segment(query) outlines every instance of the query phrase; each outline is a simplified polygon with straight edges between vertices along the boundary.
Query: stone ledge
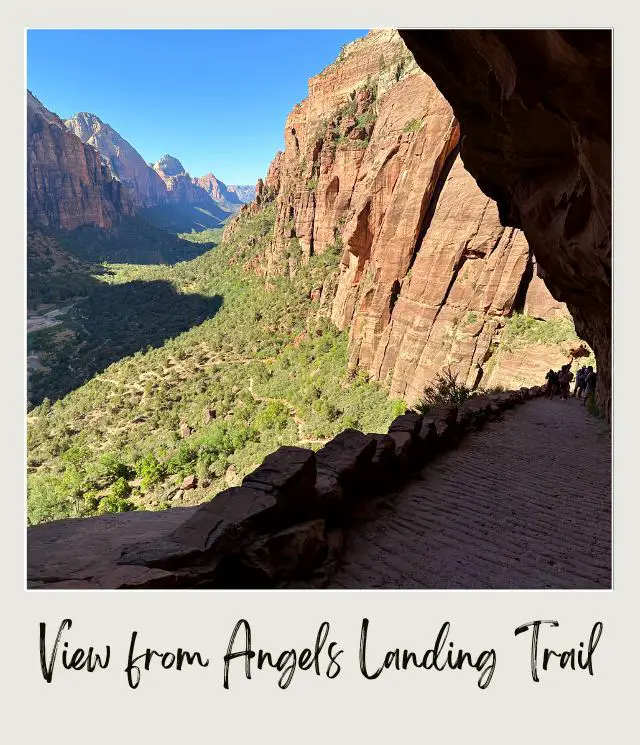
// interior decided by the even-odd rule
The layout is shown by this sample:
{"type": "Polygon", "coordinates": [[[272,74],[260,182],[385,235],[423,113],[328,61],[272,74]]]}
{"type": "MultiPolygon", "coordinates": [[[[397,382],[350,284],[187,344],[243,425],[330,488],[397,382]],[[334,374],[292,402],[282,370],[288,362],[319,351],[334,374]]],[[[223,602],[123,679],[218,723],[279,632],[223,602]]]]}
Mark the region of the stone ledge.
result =
{"type": "Polygon", "coordinates": [[[367,434],[351,429],[343,431],[317,452],[298,447],[284,446],[269,455],[239,486],[228,489],[196,508],[155,513],[132,513],[49,523],[29,529],[29,587],[70,589],[175,587],[248,588],[303,586],[310,576],[317,578],[337,565],[354,506],[399,488],[435,456],[457,446],[461,438],[505,410],[543,394],[539,386],[469,399],[459,406],[437,406],[422,415],[410,410],[393,421],[387,434],[367,434]],[[100,535],[109,536],[106,542],[100,540],[100,535]]]}

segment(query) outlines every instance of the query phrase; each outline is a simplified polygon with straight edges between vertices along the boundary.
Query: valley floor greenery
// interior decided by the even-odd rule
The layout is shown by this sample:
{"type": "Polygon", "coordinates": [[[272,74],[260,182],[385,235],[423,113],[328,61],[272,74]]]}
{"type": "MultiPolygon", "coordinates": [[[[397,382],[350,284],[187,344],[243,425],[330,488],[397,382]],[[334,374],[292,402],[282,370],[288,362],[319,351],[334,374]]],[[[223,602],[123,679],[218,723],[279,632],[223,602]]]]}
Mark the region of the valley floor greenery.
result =
{"type": "MultiPolygon", "coordinates": [[[[243,266],[269,246],[275,219],[274,203],[253,216],[241,218],[232,237],[195,259],[172,265],[109,265],[93,279],[100,285],[95,306],[85,313],[85,343],[75,350],[60,350],[68,368],[91,368],[85,359],[101,355],[102,344],[111,345],[113,355],[127,354],[54,403],[47,397],[28,414],[28,520],[30,524],[71,516],[85,516],[139,508],[156,509],[208,499],[258,466],[265,456],[283,444],[317,448],[344,428],[352,427],[371,432],[384,432],[395,416],[406,409],[403,401],[388,400],[385,386],[369,382],[365,375],[347,370],[347,334],[338,332],[310,299],[310,291],[337,270],[340,246],[313,257],[291,277],[260,278],[243,266]],[[176,503],[175,492],[184,476],[197,475],[198,487],[176,503]],[[121,334],[138,341],[135,354],[118,343],[121,334]],[[155,336],[149,333],[146,315],[160,313],[155,336]],[[198,311],[211,303],[209,318],[193,318],[192,298],[198,311]],[[163,324],[173,313],[178,325],[169,332],[163,324]],[[180,329],[180,319],[197,324],[186,330],[180,329]],[[140,340],[154,345],[141,348],[140,340]]],[[[200,244],[204,236],[186,233],[180,237],[200,244]]],[[[49,364],[56,365],[54,349],[49,364]]]]}

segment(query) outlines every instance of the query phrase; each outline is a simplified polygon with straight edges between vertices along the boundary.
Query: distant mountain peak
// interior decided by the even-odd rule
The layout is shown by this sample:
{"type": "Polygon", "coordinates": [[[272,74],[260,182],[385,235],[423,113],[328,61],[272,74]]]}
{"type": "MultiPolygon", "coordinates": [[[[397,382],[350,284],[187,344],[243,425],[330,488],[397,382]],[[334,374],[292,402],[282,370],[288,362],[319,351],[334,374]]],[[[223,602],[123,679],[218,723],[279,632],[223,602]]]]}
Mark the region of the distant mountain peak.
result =
{"type": "Polygon", "coordinates": [[[168,154],[166,154],[156,162],[153,167],[155,171],[162,171],[167,176],[177,176],[186,173],[186,171],[184,167],[178,159],[168,154]]]}
{"type": "Polygon", "coordinates": [[[112,127],[91,112],[79,112],[65,122],[65,126],[79,138],[82,142],[91,146],[100,153],[102,159],[117,178],[132,191],[137,201],[142,207],[167,202],[166,188],[160,175],[150,168],[139,153],[112,127]]]}

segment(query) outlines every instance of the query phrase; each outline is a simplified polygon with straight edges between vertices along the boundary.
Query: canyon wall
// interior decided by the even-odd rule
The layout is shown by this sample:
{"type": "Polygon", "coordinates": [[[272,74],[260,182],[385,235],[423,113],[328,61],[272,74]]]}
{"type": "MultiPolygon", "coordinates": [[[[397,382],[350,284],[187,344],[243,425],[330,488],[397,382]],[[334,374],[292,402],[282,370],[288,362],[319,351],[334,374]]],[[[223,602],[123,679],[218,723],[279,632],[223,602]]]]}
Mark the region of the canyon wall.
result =
{"type": "Polygon", "coordinates": [[[226,185],[211,173],[192,179],[178,159],[167,154],[152,166],[115,130],[92,113],[82,112],[63,122],[28,92],[28,178],[29,218],[35,225],[72,229],[81,225],[92,224],[104,228],[110,228],[119,215],[127,215],[148,207],[169,206],[199,206],[221,221],[240,209],[244,203],[255,195],[254,187],[226,185]]]}
{"type": "Polygon", "coordinates": [[[484,193],[497,201],[503,223],[523,230],[554,296],[568,304],[578,332],[595,350],[598,363],[598,400],[605,416],[610,418],[611,396],[611,246],[612,35],[609,30],[453,31],[405,30],[400,32],[421,68],[431,75],[452,106],[463,130],[462,158],[484,193]]]}
{"type": "Polygon", "coordinates": [[[201,177],[193,178],[193,182],[205,190],[212,200],[216,202],[220,207],[231,213],[238,212],[244,204],[248,204],[254,200],[256,195],[256,186],[247,186],[227,185],[210,172],[201,177]]]}
{"type": "Polygon", "coordinates": [[[195,204],[215,206],[208,192],[197,180],[192,178],[178,159],[167,154],[154,164],[153,171],[162,179],[167,191],[167,201],[176,204],[195,204]]]}
{"type": "Polygon", "coordinates": [[[71,229],[88,224],[109,229],[121,215],[131,214],[136,208],[130,192],[115,178],[94,148],[82,142],[57,116],[46,109],[29,91],[27,97],[27,217],[31,223],[38,226],[71,229]]]}
{"type": "Polygon", "coordinates": [[[65,121],[65,125],[84,143],[90,145],[99,152],[111,171],[133,194],[138,206],[153,206],[167,201],[167,190],[161,177],[149,166],[135,149],[110,126],[91,113],[82,112],[65,121]]]}
{"type": "MultiPolygon", "coordinates": [[[[285,125],[285,148],[272,163],[256,202],[276,198],[277,214],[273,243],[259,263],[259,270],[268,274],[292,273],[313,255],[333,251],[339,254],[338,269],[313,295],[340,329],[349,329],[351,365],[366,368],[374,379],[389,380],[392,394],[413,402],[438,372],[450,366],[468,386],[487,385],[497,374],[487,364],[497,348],[506,318],[515,311],[525,311],[540,319],[568,315],[565,305],[553,299],[540,276],[523,232],[502,225],[496,203],[480,190],[460,158],[460,128],[453,111],[431,79],[418,67],[396,31],[375,31],[345,47],[337,61],[309,82],[309,96],[292,110],[285,125]]],[[[533,378],[514,380],[519,384],[538,383],[548,367],[563,364],[567,357],[558,349],[548,348],[531,371],[533,378]]]]}

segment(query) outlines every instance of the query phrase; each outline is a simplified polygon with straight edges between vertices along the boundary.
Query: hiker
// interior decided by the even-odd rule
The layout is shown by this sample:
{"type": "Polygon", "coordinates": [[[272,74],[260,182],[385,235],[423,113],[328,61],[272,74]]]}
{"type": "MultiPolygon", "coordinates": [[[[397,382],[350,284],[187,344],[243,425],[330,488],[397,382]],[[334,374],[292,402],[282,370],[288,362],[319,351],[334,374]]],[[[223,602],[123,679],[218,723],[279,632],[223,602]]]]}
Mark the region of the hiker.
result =
{"type": "Polygon", "coordinates": [[[558,373],[551,368],[546,375],[545,378],[547,381],[545,396],[550,399],[552,399],[557,387],[558,381],[558,373]]]}
{"type": "Polygon", "coordinates": [[[586,407],[587,400],[591,397],[591,398],[595,397],[595,393],[597,380],[597,373],[594,371],[592,366],[589,366],[585,383],[585,394],[583,403],[586,407]]]}
{"type": "Polygon", "coordinates": [[[558,381],[560,388],[561,395],[563,399],[567,399],[569,395],[570,391],[570,384],[574,376],[570,369],[570,363],[562,366],[561,370],[558,376],[558,381]]]}
{"type": "Polygon", "coordinates": [[[582,394],[585,388],[586,383],[586,379],[588,371],[586,365],[576,372],[576,382],[573,395],[575,397],[582,398],[582,394]]]}

